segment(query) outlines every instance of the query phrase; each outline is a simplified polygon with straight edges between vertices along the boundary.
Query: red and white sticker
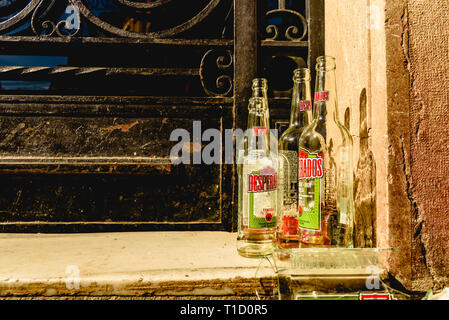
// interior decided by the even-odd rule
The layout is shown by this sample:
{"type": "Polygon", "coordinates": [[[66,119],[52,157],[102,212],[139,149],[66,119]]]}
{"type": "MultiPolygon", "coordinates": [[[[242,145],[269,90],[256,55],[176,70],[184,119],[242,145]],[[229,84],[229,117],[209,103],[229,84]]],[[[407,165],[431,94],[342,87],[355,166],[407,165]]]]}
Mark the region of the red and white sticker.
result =
{"type": "Polygon", "coordinates": [[[319,102],[328,101],[329,99],[329,91],[324,91],[320,92],[316,92],[315,95],[315,102],[319,102]]]}
{"type": "Polygon", "coordinates": [[[360,296],[360,300],[384,300],[382,301],[392,300],[392,298],[390,294],[365,294],[361,293],[360,296]]]}
{"type": "Polygon", "coordinates": [[[300,111],[308,111],[312,110],[312,102],[307,100],[308,101],[300,101],[300,111]]]}
{"type": "Polygon", "coordinates": [[[267,136],[268,132],[267,128],[263,127],[256,127],[252,128],[254,129],[254,135],[257,136],[267,136]]]}

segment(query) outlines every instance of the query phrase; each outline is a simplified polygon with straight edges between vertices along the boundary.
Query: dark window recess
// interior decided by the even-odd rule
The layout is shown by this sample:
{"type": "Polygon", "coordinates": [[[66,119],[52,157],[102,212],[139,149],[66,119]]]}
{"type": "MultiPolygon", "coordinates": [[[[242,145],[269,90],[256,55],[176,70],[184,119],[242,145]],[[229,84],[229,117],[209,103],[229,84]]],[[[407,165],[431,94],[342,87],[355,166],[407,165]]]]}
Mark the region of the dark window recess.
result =
{"type": "MultiPolygon", "coordinates": [[[[245,128],[248,101],[251,91],[251,80],[256,77],[267,77],[270,82],[270,102],[272,127],[285,130],[289,115],[293,70],[300,66],[313,65],[316,57],[323,53],[323,0],[263,0],[259,1],[201,0],[17,0],[0,2],[0,207],[0,232],[76,232],[154,230],[236,230],[236,168],[231,164],[173,165],[170,159],[170,150],[179,141],[170,141],[170,133],[177,128],[186,129],[193,138],[193,121],[201,121],[202,130],[245,128]]],[[[208,144],[191,142],[182,147],[191,153],[208,144]]]]}

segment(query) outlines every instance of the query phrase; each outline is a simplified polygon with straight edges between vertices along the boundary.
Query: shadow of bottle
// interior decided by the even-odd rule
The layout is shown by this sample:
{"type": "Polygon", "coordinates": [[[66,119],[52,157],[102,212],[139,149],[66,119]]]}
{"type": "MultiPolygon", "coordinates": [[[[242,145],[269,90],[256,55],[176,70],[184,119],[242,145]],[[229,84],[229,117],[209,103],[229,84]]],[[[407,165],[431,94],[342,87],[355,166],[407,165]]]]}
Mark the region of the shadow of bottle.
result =
{"type": "Polygon", "coordinates": [[[376,247],[376,165],[374,157],[369,145],[369,137],[367,115],[367,96],[366,89],[363,89],[360,96],[360,137],[359,160],[357,164],[354,180],[354,206],[355,210],[354,227],[354,246],[360,248],[371,248],[376,247]]]}

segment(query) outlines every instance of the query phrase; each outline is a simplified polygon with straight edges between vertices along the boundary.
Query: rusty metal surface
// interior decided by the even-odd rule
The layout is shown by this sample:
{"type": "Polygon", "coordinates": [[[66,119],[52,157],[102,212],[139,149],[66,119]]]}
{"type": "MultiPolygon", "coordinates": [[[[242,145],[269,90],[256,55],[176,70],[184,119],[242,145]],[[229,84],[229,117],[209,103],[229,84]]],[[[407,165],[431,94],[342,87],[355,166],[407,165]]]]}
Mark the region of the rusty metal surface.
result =
{"type": "Polygon", "coordinates": [[[1,229],[6,230],[12,224],[42,225],[43,222],[74,225],[82,223],[87,225],[110,224],[129,224],[131,228],[135,225],[147,225],[162,229],[164,225],[181,224],[221,225],[221,218],[219,185],[220,175],[217,167],[207,166],[189,166],[153,165],[146,168],[145,174],[117,175],[112,173],[99,175],[89,174],[29,174],[1,175],[2,183],[1,188],[3,196],[0,200],[1,214],[1,229]]]}
{"type": "Polygon", "coordinates": [[[191,69],[185,68],[181,69],[167,68],[118,68],[96,67],[77,67],[67,66],[53,67],[35,66],[31,67],[15,66],[0,66],[0,79],[5,80],[9,79],[34,80],[48,79],[54,77],[73,77],[86,75],[102,77],[123,75],[136,76],[150,76],[157,75],[170,76],[174,75],[185,76],[198,76],[199,72],[198,69],[191,69]]]}

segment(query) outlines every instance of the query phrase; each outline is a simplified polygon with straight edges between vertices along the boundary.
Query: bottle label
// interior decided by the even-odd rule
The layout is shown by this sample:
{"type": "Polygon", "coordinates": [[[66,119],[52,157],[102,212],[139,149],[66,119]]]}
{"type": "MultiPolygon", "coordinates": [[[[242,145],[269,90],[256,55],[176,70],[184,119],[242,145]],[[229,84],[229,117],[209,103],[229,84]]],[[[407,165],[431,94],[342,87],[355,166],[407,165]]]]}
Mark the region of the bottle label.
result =
{"type": "Polygon", "coordinates": [[[315,95],[315,102],[324,102],[329,100],[329,91],[323,91],[321,92],[316,92],[315,95]]]}
{"type": "Polygon", "coordinates": [[[267,128],[263,127],[255,127],[253,128],[254,132],[254,135],[257,136],[267,136],[268,132],[267,128]]]}
{"type": "Polygon", "coordinates": [[[279,178],[279,188],[278,192],[280,193],[281,200],[280,204],[283,215],[297,216],[297,207],[298,195],[297,191],[298,185],[298,173],[296,169],[298,165],[298,152],[292,151],[280,150],[279,153],[280,173],[279,178]]]}
{"type": "Polygon", "coordinates": [[[301,112],[306,111],[311,111],[312,109],[312,102],[308,100],[306,101],[300,101],[300,110],[301,112]]]}
{"type": "Polygon", "coordinates": [[[321,192],[324,173],[324,154],[311,154],[307,151],[303,149],[300,149],[298,155],[298,174],[299,186],[298,199],[299,227],[302,229],[314,231],[321,231],[321,192]]]}
{"type": "Polygon", "coordinates": [[[276,217],[276,210],[275,206],[276,202],[277,176],[276,171],[272,167],[258,171],[253,171],[248,176],[248,201],[249,227],[250,229],[273,228],[277,225],[276,217]]]}

